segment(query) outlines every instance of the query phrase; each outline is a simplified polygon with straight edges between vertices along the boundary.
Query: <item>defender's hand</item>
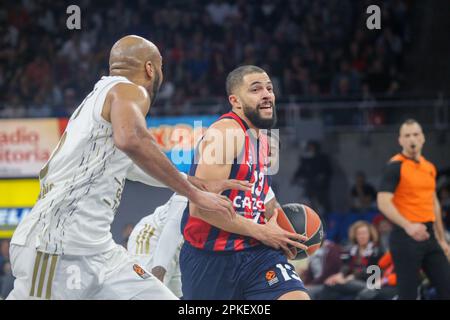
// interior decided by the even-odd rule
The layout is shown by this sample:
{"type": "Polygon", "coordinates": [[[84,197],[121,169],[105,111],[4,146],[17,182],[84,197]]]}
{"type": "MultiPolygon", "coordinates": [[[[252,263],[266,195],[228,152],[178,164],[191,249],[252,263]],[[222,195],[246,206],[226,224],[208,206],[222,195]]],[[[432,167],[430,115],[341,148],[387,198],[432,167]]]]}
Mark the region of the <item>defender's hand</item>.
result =
{"type": "Polygon", "coordinates": [[[164,278],[166,271],[163,267],[159,266],[155,266],[152,270],[151,272],[156,278],[162,282],[164,282],[164,278]]]}
{"type": "Polygon", "coordinates": [[[226,215],[232,220],[236,214],[233,206],[231,201],[227,197],[209,192],[203,191],[197,189],[189,199],[191,202],[201,209],[207,211],[215,212],[226,215]]]}

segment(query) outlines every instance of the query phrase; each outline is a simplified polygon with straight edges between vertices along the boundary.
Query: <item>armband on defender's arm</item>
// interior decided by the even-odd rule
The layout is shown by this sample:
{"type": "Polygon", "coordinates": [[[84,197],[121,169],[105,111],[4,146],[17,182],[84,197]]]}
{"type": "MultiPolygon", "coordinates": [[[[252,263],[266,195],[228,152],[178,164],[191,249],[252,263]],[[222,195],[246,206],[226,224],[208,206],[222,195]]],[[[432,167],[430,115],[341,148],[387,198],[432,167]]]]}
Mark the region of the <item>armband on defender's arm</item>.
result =
{"type": "Polygon", "coordinates": [[[264,202],[266,210],[265,213],[265,217],[266,219],[270,219],[273,214],[275,209],[281,209],[281,207],[276,198],[275,199],[275,195],[271,187],[269,187],[269,189],[265,198],[264,202]]]}
{"type": "Polygon", "coordinates": [[[181,220],[185,209],[187,205],[187,198],[184,202],[179,196],[171,199],[168,218],[159,238],[157,245],[154,251],[152,269],[156,267],[161,267],[167,272],[171,262],[178,256],[181,245],[183,241],[183,236],[180,231],[181,220]]]}
{"type": "MultiPolygon", "coordinates": [[[[162,183],[158,180],[151,176],[146,173],[135,164],[133,163],[127,173],[127,177],[126,177],[128,180],[135,181],[151,186],[164,188],[168,188],[169,187],[162,183]]],[[[181,175],[186,179],[188,179],[188,176],[184,173],[180,172],[181,175]]]]}

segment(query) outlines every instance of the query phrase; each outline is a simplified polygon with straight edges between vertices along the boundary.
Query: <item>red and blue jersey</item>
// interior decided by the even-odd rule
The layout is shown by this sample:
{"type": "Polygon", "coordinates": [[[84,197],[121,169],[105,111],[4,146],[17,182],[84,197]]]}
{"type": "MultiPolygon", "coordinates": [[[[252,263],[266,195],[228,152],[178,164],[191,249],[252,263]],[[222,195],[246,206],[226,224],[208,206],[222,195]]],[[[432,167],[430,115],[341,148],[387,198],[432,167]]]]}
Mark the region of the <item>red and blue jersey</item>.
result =
{"type": "MultiPolygon", "coordinates": [[[[230,112],[220,117],[218,121],[222,119],[233,119],[238,122],[240,126],[245,133],[245,143],[243,149],[233,161],[230,174],[228,179],[246,180],[252,183],[251,191],[227,190],[222,193],[232,201],[236,213],[248,219],[252,219],[256,223],[265,224],[265,208],[264,201],[270,186],[271,180],[269,175],[267,175],[268,153],[269,146],[267,136],[262,134],[256,137],[248,131],[249,127],[240,117],[233,112],[230,112]]],[[[189,244],[199,249],[211,251],[238,251],[259,245],[261,243],[253,238],[231,233],[225,231],[215,227],[204,221],[189,214],[189,207],[188,205],[182,217],[181,229],[185,239],[189,244]]],[[[190,171],[190,175],[195,176],[197,165],[193,162],[190,171]]]]}

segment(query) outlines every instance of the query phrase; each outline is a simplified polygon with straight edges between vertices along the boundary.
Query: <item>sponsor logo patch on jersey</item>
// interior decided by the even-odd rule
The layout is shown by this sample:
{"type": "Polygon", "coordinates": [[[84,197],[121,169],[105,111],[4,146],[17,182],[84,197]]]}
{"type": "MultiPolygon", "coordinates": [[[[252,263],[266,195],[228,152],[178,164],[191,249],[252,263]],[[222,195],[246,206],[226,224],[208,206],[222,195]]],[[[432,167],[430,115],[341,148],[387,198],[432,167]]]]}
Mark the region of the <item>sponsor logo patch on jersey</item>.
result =
{"type": "Polygon", "coordinates": [[[136,264],[133,265],[133,269],[142,279],[146,279],[150,277],[150,273],[149,275],[143,268],[136,264]]]}
{"type": "Polygon", "coordinates": [[[271,286],[279,282],[279,281],[275,272],[276,271],[271,270],[269,271],[267,271],[265,276],[267,283],[268,281],[269,286],[271,286]]]}

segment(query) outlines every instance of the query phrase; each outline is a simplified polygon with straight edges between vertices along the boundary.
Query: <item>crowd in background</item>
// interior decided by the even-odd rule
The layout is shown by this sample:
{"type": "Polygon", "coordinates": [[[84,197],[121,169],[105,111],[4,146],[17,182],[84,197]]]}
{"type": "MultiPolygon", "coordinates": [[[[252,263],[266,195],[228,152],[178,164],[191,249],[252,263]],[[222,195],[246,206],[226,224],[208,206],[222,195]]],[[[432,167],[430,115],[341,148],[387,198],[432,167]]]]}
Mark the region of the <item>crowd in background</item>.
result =
{"type": "Polygon", "coordinates": [[[329,0],[297,0],[179,1],[175,0],[159,1],[78,1],[81,11],[81,30],[68,30],[66,26],[68,1],[20,0],[3,2],[0,11],[0,117],[37,117],[70,115],[100,77],[108,74],[108,54],[113,43],[125,34],[136,34],[148,38],[160,48],[163,58],[165,80],[158,98],[161,113],[180,114],[186,112],[192,103],[208,104],[225,95],[224,84],[227,73],[240,64],[256,64],[267,70],[273,80],[278,97],[286,99],[290,96],[312,99],[319,97],[345,98],[362,97],[369,99],[374,95],[392,95],[402,90],[403,68],[406,49],[411,42],[409,18],[411,0],[374,1],[382,7],[382,30],[369,30],[366,26],[366,9],[373,1],[329,0]]]}

